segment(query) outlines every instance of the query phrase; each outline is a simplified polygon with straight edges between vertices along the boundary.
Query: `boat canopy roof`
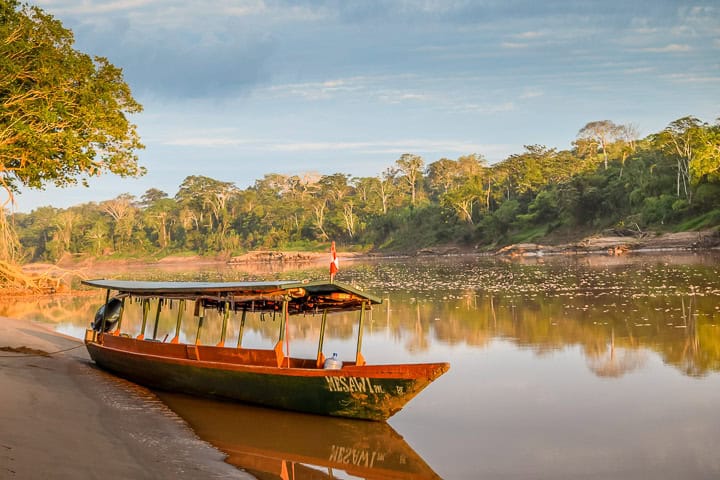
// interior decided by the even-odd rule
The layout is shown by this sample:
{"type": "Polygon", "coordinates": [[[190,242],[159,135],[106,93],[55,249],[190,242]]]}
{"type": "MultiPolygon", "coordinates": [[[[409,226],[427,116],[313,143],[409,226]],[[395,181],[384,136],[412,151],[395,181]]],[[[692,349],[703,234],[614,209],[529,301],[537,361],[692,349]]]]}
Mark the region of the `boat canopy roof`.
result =
{"type": "Polygon", "coordinates": [[[229,303],[233,310],[277,310],[282,301],[289,300],[290,313],[306,313],[311,311],[334,310],[357,310],[364,304],[380,304],[382,300],[357,288],[338,282],[314,281],[213,282],[182,282],[136,281],[103,279],[81,281],[85,285],[119,292],[117,296],[128,296],[146,298],[182,299],[194,301],[202,301],[205,306],[219,305],[229,303]]]}

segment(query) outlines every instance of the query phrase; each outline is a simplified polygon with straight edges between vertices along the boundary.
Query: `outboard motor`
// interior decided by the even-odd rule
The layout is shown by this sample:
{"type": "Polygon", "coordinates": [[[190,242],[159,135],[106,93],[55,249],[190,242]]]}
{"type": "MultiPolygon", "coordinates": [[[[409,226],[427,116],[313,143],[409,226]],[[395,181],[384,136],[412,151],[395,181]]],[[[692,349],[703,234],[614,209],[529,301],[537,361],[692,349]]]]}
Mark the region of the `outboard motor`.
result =
{"type": "Polygon", "coordinates": [[[117,298],[112,298],[106,305],[102,305],[96,312],[94,320],[91,324],[91,328],[95,331],[100,332],[102,326],[104,314],[107,306],[107,313],[105,319],[105,328],[103,333],[110,331],[116,325],[119,320],[123,305],[122,301],[117,298]]]}

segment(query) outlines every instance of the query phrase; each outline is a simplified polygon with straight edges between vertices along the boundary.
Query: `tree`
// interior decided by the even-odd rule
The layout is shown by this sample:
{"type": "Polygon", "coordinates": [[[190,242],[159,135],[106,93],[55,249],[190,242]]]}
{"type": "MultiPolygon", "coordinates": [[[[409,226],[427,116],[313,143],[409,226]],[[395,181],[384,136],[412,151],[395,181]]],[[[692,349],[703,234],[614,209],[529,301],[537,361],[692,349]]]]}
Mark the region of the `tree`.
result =
{"type": "Polygon", "coordinates": [[[603,157],[605,170],[608,168],[608,148],[609,144],[620,138],[623,133],[620,126],[609,120],[588,122],[578,133],[577,138],[577,143],[580,150],[584,150],[588,152],[601,150],[603,157]]]}
{"type": "MultiPolygon", "coordinates": [[[[128,121],[127,115],[141,111],[141,105],[134,100],[120,70],[103,57],[92,57],[73,49],[73,33],[38,7],[22,6],[15,0],[0,2],[0,183],[8,195],[3,208],[13,201],[13,196],[20,187],[41,188],[49,183],[60,187],[81,182],[87,186],[87,177],[109,172],[122,176],[136,176],[144,173],[144,169],[138,165],[135,150],[142,148],[135,125],[128,121]]],[[[4,215],[0,215],[0,229],[5,233],[8,228],[4,215]]],[[[0,252],[7,259],[13,252],[0,252]]]]}
{"type": "Polygon", "coordinates": [[[137,209],[134,204],[134,197],[126,193],[119,196],[114,199],[102,202],[101,207],[103,211],[112,217],[114,224],[113,232],[119,239],[119,245],[115,246],[122,248],[127,240],[131,237],[135,224],[134,220],[137,209]]]}
{"type": "Polygon", "coordinates": [[[469,224],[473,224],[473,206],[483,195],[483,190],[482,179],[478,174],[470,178],[459,187],[453,189],[443,195],[442,198],[442,203],[453,208],[461,219],[469,224]]]}
{"type": "Polygon", "coordinates": [[[185,216],[187,220],[191,219],[197,231],[202,226],[207,234],[211,234],[206,238],[224,250],[229,245],[227,236],[231,221],[227,206],[231,199],[239,194],[238,188],[231,182],[224,182],[204,176],[189,176],[184,179],[175,197],[177,203],[186,209],[185,216]],[[205,213],[208,209],[210,213],[209,218],[206,219],[205,213]]]}
{"type": "Polygon", "coordinates": [[[173,225],[177,223],[179,211],[177,202],[173,199],[169,198],[162,192],[163,195],[154,195],[158,190],[154,189],[150,189],[141,198],[141,203],[144,207],[142,212],[144,224],[150,241],[157,244],[160,249],[165,249],[169,247],[170,243],[173,239],[172,230],[173,225]],[[151,202],[148,194],[154,198],[151,202]]]}
{"type": "Polygon", "coordinates": [[[167,199],[168,194],[165,192],[156,188],[149,188],[141,197],[140,205],[144,208],[147,208],[158,202],[163,199],[167,199]]]}
{"type": "Polygon", "coordinates": [[[374,192],[376,193],[381,202],[382,210],[382,214],[386,215],[388,212],[389,203],[394,193],[396,187],[395,182],[397,178],[397,170],[393,168],[388,167],[377,180],[373,187],[374,192]]]}
{"type": "Polygon", "coordinates": [[[705,178],[720,180],[720,119],[718,119],[714,125],[710,126],[706,125],[699,133],[699,143],[694,160],[690,166],[693,177],[696,181],[700,181],[700,179],[705,178]]]}
{"type": "Polygon", "coordinates": [[[626,159],[636,151],[639,134],[638,128],[634,125],[620,125],[618,132],[619,137],[617,143],[620,150],[621,162],[621,168],[619,176],[622,177],[626,159]]]}
{"type": "Polygon", "coordinates": [[[448,192],[455,182],[459,174],[459,167],[457,162],[446,158],[442,158],[429,164],[427,168],[427,180],[429,184],[430,190],[436,197],[448,192]]]}
{"type": "Polygon", "coordinates": [[[327,198],[318,198],[313,204],[314,222],[316,227],[320,233],[320,238],[328,241],[329,237],[325,230],[324,226],[325,222],[325,217],[327,205],[327,198]]]}
{"type": "Polygon", "coordinates": [[[654,138],[660,148],[675,158],[677,167],[676,196],[684,195],[688,202],[692,204],[692,191],[690,187],[691,182],[696,184],[704,173],[712,173],[713,168],[705,166],[705,159],[710,160],[709,165],[715,164],[715,171],[717,171],[717,163],[712,160],[718,160],[717,145],[715,149],[715,155],[712,155],[712,140],[708,144],[706,132],[707,126],[698,119],[691,116],[686,116],[672,122],[654,138]],[[711,155],[703,157],[702,153],[708,153],[711,155]]]}
{"type": "Polygon", "coordinates": [[[487,161],[481,154],[473,153],[473,154],[461,156],[456,160],[461,173],[464,177],[469,178],[480,174],[487,166],[487,161]]]}
{"type": "Polygon", "coordinates": [[[79,214],[72,210],[68,209],[56,215],[55,223],[56,229],[54,237],[58,240],[59,244],[58,258],[64,253],[70,251],[73,233],[73,230],[77,222],[80,218],[79,214]]]}
{"type": "Polygon", "coordinates": [[[403,154],[396,162],[398,169],[404,174],[404,178],[408,184],[411,192],[411,205],[415,207],[416,201],[416,189],[418,181],[422,175],[422,171],[424,164],[422,157],[412,154],[403,154]]]}
{"type": "Polygon", "coordinates": [[[354,203],[351,199],[347,203],[343,204],[343,217],[346,229],[350,238],[351,238],[355,235],[356,221],[357,217],[354,213],[354,203]]]}

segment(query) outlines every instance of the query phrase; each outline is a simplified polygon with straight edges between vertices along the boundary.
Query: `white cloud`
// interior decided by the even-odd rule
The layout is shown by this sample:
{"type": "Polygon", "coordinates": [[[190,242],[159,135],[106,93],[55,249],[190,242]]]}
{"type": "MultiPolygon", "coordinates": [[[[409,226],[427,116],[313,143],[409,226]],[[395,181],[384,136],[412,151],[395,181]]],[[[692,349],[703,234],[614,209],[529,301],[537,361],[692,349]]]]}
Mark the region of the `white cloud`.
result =
{"type": "Polygon", "coordinates": [[[260,96],[267,94],[272,97],[296,97],[311,100],[327,99],[342,93],[355,92],[367,89],[368,84],[374,81],[365,77],[349,77],[351,78],[336,79],[311,82],[279,84],[258,90],[257,94],[260,96]]]}
{"type": "Polygon", "coordinates": [[[155,0],[118,0],[107,2],[85,0],[80,2],[70,1],[36,0],[37,5],[58,14],[87,15],[93,15],[104,14],[114,12],[135,10],[139,8],[159,3],[155,0]]]}
{"type": "Polygon", "coordinates": [[[514,35],[515,38],[524,39],[533,39],[543,37],[546,35],[546,32],[536,31],[527,31],[514,35]]]}
{"type": "Polygon", "coordinates": [[[526,43],[512,42],[503,42],[499,45],[503,48],[510,49],[524,49],[530,47],[530,45],[526,43]]]}
{"type": "Polygon", "coordinates": [[[691,47],[686,44],[670,44],[660,47],[649,47],[637,49],[639,51],[653,53],[679,53],[691,51],[691,47]]]}
{"type": "Polygon", "coordinates": [[[161,144],[173,146],[190,146],[197,147],[220,148],[231,146],[235,146],[251,144],[251,141],[239,139],[231,137],[212,137],[197,136],[193,137],[184,137],[168,139],[160,142],[161,144]]]}
{"type": "Polygon", "coordinates": [[[160,143],[166,145],[184,147],[223,148],[231,146],[240,147],[244,150],[289,153],[305,153],[335,151],[341,151],[349,153],[374,154],[399,154],[409,152],[436,153],[437,152],[463,154],[470,152],[482,153],[488,155],[509,152],[512,146],[500,144],[482,144],[461,140],[448,139],[444,140],[410,139],[386,141],[289,141],[266,139],[244,139],[231,136],[192,135],[166,139],[160,143]]]}
{"type": "Polygon", "coordinates": [[[515,104],[510,101],[496,104],[460,103],[455,106],[456,111],[477,113],[480,114],[489,114],[507,112],[515,110],[515,104]]]}
{"type": "Polygon", "coordinates": [[[674,74],[665,75],[662,77],[681,83],[720,83],[720,76],[701,75],[697,75],[684,73],[674,74]]]}
{"type": "Polygon", "coordinates": [[[656,71],[656,68],[652,67],[636,67],[632,68],[628,68],[622,71],[625,74],[631,75],[635,74],[639,74],[648,73],[656,71]]]}
{"type": "Polygon", "coordinates": [[[540,97],[544,95],[544,92],[540,90],[536,89],[532,89],[528,88],[530,89],[525,89],[523,93],[521,94],[519,98],[522,99],[528,99],[540,97]]]}

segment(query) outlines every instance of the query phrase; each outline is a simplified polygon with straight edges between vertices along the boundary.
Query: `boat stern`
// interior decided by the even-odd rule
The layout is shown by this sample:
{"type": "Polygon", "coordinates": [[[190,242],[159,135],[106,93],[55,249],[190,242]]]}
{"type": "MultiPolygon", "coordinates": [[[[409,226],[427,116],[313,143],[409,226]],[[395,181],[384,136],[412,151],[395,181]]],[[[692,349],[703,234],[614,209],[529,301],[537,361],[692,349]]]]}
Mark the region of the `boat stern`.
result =
{"type": "Polygon", "coordinates": [[[84,340],[85,344],[92,343],[98,343],[98,332],[93,329],[86,329],[85,331],[84,340]]]}

